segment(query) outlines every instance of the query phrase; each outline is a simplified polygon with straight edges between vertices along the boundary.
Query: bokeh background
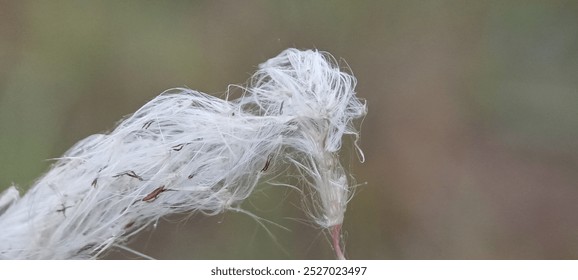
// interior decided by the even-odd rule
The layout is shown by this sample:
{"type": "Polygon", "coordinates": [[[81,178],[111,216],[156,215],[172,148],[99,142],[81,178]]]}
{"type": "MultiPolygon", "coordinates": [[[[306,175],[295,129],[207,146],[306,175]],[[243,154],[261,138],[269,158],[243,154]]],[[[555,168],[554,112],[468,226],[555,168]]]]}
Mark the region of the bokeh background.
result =
{"type": "MultiPolygon", "coordinates": [[[[348,207],[344,226],[347,256],[354,259],[578,259],[578,1],[293,1],[0,1],[0,190],[16,183],[24,191],[49,167],[49,158],[58,157],[77,141],[89,135],[111,129],[115,123],[167,88],[184,86],[220,96],[230,83],[244,83],[260,63],[289,47],[321,49],[346,60],[358,79],[357,94],[367,100],[369,112],[363,123],[361,145],[368,160],[360,164],[351,149],[344,150],[347,168],[363,183],[348,207]]],[[[169,217],[141,234],[130,246],[156,259],[333,259],[329,242],[320,230],[299,220],[304,218],[297,195],[285,189],[265,186],[243,207],[286,228],[267,226],[274,237],[247,215],[232,213],[209,217],[201,215],[169,217]]],[[[130,253],[118,251],[107,256],[114,259],[138,258],[130,253]]]]}

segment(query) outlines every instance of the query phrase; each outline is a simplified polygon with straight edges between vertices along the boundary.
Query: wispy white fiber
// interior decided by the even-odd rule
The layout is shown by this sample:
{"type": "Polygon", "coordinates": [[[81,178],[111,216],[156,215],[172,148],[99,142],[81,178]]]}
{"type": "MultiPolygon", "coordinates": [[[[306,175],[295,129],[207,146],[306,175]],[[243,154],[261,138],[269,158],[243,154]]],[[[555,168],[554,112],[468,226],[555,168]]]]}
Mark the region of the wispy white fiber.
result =
{"type": "Polygon", "coordinates": [[[351,184],[338,156],[344,134],[353,135],[356,144],[359,135],[352,122],[366,114],[366,104],[355,96],[355,77],[340,70],[337,62],[330,54],[318,51],[289,49],[261,65],[237,100],[224,100],[186,88],[169,89],[119,123],[111,133],[93,135],[77,143],[52,165],[49,171],[20,199],[12,187],[0,195],[0,259],[76,259],[97,258],[113,246],[121,246],[144,227],[168,214],[200,212],[211,215],[238,208],[253,191],[262,176],[281,172],[283,163],[293,165],[301,182],[294,187],[301,189],[308,214],[320,227],[330,229],[337,256],[343,258],[339,236],[347,203],[351,196],[351,184]]]}

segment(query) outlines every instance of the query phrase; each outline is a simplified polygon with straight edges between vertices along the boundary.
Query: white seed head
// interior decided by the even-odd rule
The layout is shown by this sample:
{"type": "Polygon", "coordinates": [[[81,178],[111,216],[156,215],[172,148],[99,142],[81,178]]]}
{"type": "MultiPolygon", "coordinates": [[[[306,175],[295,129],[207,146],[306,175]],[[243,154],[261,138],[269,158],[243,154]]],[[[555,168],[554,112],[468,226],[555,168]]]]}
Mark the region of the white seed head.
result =
{"type": "Polygon", "coordinates": [[[299,171],[307,187],[303,191],[311,215],[318,224],[325,228],[341,224],[350,194],[350,187],[338,156],[343,134],[359,135],[351,122],[366,115],[366,105],[354,96],[355,78],[340,70],[334,58],[327,53],[289,49],[262,64],[239,99],[228,101],[185,88],[168,90],[119,123],[111,133],[92,135],[76,144],[52,165],[49,171],[21,198],[14,197],[14,190],[0,196],[0,259],[51,259],[96,258],[112,246],[120,245],[151,223],[168,214],[199,212],[212,215],[235,208],[251,194],[262,175],[266,173],[272,159],[293,164],[299,171]]]}

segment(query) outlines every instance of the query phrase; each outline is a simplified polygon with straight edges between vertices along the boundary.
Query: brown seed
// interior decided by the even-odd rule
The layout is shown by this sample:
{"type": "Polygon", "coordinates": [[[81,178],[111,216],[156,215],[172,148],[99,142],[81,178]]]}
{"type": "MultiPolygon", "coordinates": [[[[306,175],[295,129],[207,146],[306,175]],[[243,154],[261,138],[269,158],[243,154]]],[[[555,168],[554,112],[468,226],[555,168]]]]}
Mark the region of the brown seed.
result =
{"type": "Polygon", "coordinates": [[[113,176],[114,177],[119,177],[124,175],[135,178],[141,181],[144,181],[144,179],[138,175],[133,171],[126,171],[113,176]]]}
{"type": "Polygon", "coordinates": [[[142,129],[148,129],[153,122],[155,121],[152,120],[147,121],[143,126],[142,129]]]}
{"type": "Polygon", "coordinates": [[[178,151],[182,150],[182,149],[184,146],[184,144],[179,144],[171,147],[174,151],[178,151]]]}
{"type": "Polygon", "coordinates": [[[150,202],[156,199],[160,193],[161,193],[167,190],[167,189],[163,188],[166,186],[162,185],[164,186],[158,187],[158,188],[154,190],[143,198],[142,201],[150,202]]]}
{"type": "Polygon", "coordinates": [[[271,159],[271,155],[269,155],[265,164],[265,165],[261,171],[262,172],[264,172],[268,170],[270,163],[271,159]]]}
{"type": "Polygon", "coordinates": [[[132,221],[128,223],[124,226],[124,229],[127,229],[133,226],[135,222],[133,221],[132,221]]]}

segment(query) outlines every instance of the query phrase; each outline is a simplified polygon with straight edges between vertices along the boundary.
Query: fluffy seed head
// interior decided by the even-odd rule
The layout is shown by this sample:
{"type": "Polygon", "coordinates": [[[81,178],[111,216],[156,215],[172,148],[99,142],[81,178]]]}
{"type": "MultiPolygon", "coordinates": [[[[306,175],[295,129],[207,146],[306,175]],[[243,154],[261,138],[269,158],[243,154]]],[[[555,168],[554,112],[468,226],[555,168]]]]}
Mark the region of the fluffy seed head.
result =
{"type": "Polygon", "coordinates": [[[271,161],[292,163],[297,169],[305,186],[302,191],[308,209],[315,222],[325,229],[341,224],[350,195],[350,186],[338,155],[344,134],[359,135],[352,122],[366,114],[366,106],[354,95],[355,78],[341,70],[333,57],[324,52],[289,49],[261,65],[240,98],[228,101],[185,88],[168,90],[122,121],[110,133],[92,135],[76,144],[52,165],[50,170],[20,199],[13,198],[14,189],[0,196],[0,208],[8,208],[0,216],[0,259],[43,259],[96,258],[112,246],[120,245],[149,224],[168,214],[200,211],[210,215],[237,208],[252,192],[263,174],[277,171],[269,168],[271,161]]]}

